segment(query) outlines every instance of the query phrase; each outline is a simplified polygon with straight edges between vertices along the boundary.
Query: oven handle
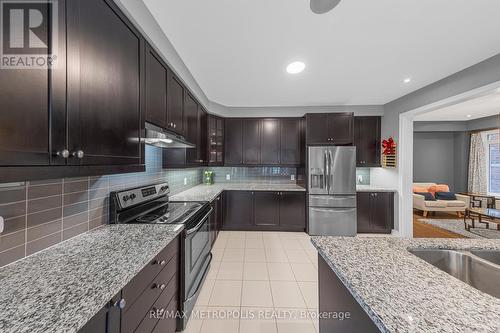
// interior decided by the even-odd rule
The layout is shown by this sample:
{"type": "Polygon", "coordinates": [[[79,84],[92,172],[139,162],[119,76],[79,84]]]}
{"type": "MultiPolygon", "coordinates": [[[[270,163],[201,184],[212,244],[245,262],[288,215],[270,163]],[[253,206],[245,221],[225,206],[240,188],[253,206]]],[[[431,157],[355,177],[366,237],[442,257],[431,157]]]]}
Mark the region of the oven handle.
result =
{"type": "Polygon", "coordinates": [[[195,227],[190,229],[186,231],[186,235],[189,235],[199,230],[203,224],[204,222],[209,216],[212,213],[213,209],[211,206],[209,211],[201,220],[195,227]]]}

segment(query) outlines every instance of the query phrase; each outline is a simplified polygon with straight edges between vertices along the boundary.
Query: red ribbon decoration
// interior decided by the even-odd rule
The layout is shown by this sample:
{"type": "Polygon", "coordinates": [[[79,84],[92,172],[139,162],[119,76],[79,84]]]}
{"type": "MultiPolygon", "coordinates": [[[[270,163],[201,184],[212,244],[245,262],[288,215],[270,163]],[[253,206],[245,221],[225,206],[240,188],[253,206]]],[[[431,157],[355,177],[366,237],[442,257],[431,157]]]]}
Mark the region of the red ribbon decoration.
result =
{"type": "Polygon", "coordinates": [[[396,145],[392,137],[391,137],[387,140],[383,140],[382,143],[383,151],[383,155],[394,155],[396,152],[396,145]]]}

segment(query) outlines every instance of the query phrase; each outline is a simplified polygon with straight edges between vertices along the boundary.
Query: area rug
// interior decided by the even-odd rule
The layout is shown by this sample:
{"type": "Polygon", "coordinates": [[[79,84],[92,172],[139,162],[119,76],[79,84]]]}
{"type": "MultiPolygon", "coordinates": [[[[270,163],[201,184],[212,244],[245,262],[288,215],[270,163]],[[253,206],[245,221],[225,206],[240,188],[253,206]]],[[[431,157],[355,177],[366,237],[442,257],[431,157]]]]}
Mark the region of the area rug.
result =
{"type": "MultiPolygon", "coordinates": [[[[491,228],[496,228],[496,224],[490,224],[490,229],[486,229],[486,226],[483,224],[475,223],[476,228],[471,228],[470,231],[465,230],[464,223],[463,219],[458,220],[450,219],[418,219],[418,221],[423,223],[432,225],[436,227],[450,231],[457,234],[462,235],[469,238],[484,239],[484,238],[491,239],[500,239],[500,231],[491,228]]],[[[472,222],[468,221],[468,225],[472,222]]]]}

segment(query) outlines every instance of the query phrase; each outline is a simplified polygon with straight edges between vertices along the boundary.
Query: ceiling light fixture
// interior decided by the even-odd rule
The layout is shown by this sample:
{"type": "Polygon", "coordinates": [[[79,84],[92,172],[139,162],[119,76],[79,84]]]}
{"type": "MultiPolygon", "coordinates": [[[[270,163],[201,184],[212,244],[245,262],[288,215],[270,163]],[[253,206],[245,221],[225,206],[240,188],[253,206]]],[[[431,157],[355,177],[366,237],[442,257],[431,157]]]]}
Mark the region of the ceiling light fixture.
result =
{"type": "Polygon", "coordinates": [[[405,83],[410,83],[411,82],[411,78],[406,78],[402,81],[405,83]]]}
{"type": "Polygon", "coordinates": [[[470,118],[472,117],[472,115],[468,115],[465,117],[470,118]]]}
{"type": "Polygon", "coordinates": [[[305,68],[305,64],[302,62],[298,61],[290,63],[287,67],[286,70],[289,74],[296,74],[302,72],[305,68]]]}
{"type": "Polygon", "coordinates": [[[313,13],[318,14],[323,14],[329,12],[339,4],[340,0],[311,0],[310,3],[310,8],[313,13]]]}

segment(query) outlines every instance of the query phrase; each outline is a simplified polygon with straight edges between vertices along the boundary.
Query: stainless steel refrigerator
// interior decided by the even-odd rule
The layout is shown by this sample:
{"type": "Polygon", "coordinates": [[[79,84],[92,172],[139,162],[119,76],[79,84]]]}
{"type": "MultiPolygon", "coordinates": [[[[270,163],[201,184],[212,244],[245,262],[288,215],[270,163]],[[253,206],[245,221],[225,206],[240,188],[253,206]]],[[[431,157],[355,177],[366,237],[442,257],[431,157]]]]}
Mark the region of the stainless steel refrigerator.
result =
{"type": "Polygon", "coordinates": [[[328,146],[311,147],[308,150],[308,209],[309,235],[350,236],[357,235],[356,194],[356,147],[328,146]]]}

